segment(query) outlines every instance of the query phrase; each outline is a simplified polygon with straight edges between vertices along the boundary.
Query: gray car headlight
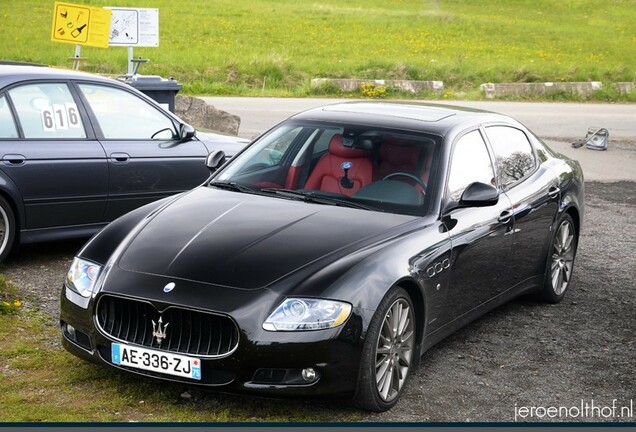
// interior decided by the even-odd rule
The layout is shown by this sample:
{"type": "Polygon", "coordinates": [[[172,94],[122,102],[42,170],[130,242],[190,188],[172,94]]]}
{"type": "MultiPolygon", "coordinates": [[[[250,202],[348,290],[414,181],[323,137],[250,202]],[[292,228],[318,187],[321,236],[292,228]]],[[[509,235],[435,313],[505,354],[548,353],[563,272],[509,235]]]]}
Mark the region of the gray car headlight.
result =
{"type": "Polygon", "coordinates": [[[262,325],[263,329],[271,331],[294,331],[317,330],[337,327],[346,321],[351,312],[351,305],[347,303],[336,301],[319,299],[301,298],[289,298],[282,302],[267,319],[262,325]]]}
{"type": "Polygon", "coordinates": [[[66,286],[72,290],[87,298],[93,293],[96,281],[102,268],[101,266],[92,262],[75,257],[66,277],[66,286]]]}

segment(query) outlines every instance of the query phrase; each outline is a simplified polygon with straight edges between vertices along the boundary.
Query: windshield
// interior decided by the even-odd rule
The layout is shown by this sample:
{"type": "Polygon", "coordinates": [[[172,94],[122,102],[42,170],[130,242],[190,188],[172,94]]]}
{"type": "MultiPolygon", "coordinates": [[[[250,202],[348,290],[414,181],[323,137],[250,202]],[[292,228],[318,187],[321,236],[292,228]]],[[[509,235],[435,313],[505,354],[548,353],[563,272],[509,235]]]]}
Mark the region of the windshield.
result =
{"type": "Polygon", "coordinates": [[[440,138],[432,135],[382,129],[369,126],[333,124],[329,123],[288,121],[275,128],[255,142],[217,174],[210,183],[210,187],[221,187],[239,192],[266,194],[285,199],[296,199],[324,204],[341,205],[376,211],[420,215],[425,214],[428,207],[427,191],[433,181],[432,173],[436,164],[440,138]]]}

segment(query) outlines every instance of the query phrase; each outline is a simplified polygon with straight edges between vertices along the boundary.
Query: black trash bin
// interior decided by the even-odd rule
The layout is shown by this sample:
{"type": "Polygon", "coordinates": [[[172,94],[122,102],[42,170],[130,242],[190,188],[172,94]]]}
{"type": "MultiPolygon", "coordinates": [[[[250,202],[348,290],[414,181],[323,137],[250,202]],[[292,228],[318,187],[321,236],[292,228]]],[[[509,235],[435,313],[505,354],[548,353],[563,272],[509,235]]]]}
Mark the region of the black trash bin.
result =
{"type": "Polygon", "coordinates": [[[174,113],[175,109],[175,96],[182,87],[177,81],[171,78],[167,79],[157,76],[133,75],[132,77],[128,76],[124,77],[123,81],[145,94],[169,110],[174,113]]]}

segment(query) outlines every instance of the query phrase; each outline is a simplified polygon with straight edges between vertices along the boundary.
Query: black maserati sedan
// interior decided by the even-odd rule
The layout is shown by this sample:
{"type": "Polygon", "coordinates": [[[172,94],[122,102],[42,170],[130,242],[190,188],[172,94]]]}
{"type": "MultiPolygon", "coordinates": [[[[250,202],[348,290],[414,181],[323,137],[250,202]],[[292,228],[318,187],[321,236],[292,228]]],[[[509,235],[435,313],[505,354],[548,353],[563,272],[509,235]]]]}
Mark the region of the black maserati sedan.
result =
{"type": "Polygon", "coordinates": [[[212,174],[203,186],[138,208],[108,225],[79,251],[68,272],[61,295],[61,329],[64,347],[77,356],[129,373],[214,389],[276,396],[349,398],[361,409],[384,412],[396,404],[421,356],[435,343],[497,306],[523,294],[531,294],[548,302],[560,302],[570,285],[584,208],[584,184],[580,164],[554,152],[516,120],[495,113],[412,103],[356,102],[332,105],[296,114],[268,131],[225,164],[223,152],[213,152],[206,162],[212,174]]]}

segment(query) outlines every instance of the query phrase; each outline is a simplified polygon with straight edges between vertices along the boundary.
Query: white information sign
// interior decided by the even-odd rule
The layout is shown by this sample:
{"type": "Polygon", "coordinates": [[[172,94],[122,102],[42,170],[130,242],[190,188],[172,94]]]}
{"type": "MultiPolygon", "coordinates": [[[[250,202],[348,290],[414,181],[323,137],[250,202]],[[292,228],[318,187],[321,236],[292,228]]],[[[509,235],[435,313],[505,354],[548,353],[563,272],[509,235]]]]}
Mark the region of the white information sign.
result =
{"type": "Polygon", "coordinates": [[[159,10],[155,8],[132,8],[106,7],[112,11],[109,38],[109,46],[124,46],[155,47],[159,46],[159,10]]]}

